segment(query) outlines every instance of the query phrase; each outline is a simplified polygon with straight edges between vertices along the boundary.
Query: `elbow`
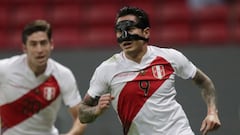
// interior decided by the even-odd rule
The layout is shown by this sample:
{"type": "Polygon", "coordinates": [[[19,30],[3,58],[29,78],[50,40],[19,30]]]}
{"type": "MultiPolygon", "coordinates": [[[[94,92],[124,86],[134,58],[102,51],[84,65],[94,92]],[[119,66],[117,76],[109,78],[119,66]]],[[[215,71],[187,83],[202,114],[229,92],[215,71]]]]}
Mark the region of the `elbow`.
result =
{"type": "Polygon", "coordinates": [[[213,86],[214,88],[212,80],[204,73],[200,70],[198,69],[196,74],[193,79],[193,80],[195,83],[196,84],[200,87],[203,88],[210,87],[208,86],[213,86]]]}

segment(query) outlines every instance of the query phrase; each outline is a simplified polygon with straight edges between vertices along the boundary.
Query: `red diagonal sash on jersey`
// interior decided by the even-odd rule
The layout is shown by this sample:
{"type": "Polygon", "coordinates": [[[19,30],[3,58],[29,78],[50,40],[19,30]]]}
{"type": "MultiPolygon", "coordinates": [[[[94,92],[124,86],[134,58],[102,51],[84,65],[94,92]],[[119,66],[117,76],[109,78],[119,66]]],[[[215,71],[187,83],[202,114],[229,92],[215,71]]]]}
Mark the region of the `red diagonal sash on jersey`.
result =
{"type": "Polygon", "coordinates": [[[132,121],[144,104],[158,88],[162,85],[164,81],[168,79],[169,77],[174,71],[169,62],[164,59],[160,57],[157,57],[148,67],[144,69],[144,72],[140,72],[136,78],[126,84],[121,92],[119,96],[118,103],[118,113],[123,126],[124,134],[125,135],[127,135],[129,129],[131,125],[132,121]]]}
{"type": "Polygon", "coordinates": [[[45,108],[50,104],[59,96],[60,92],[59,86],[56,80],[53,76],[51,76],[44,82],[37,87],[31,90],[27,93],[18,99],[10,103],[5,104],[1,106],[0,107],[0,113],[2,125],[1,127],[2,129],[1,131],[2,133],[8,129],[20,123],[29,118],[40,111],[45,108]]]}

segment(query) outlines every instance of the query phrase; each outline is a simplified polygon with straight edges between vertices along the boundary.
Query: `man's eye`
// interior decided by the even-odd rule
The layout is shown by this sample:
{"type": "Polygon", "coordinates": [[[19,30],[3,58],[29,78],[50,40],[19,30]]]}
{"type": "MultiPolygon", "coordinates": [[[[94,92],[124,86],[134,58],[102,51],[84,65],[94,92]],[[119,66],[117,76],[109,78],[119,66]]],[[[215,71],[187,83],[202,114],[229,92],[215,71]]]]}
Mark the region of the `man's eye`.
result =
{"type": "Polygon", "coordinates": [[[48,42],[44,41],[39,42],[42,44],[40,45],[44,45],[48,42]]]}
{"type": "Polygon", "coordinates": [[[121,33],[121,30],[120,29],[116,29],[115,32],[117,33],[121,33]]]}
{"type": "Polygon", "coordinates": [[[137,28],[135,27],[129,27],[128,31],[129,30],[133,30],[137,28]]]}
{"type": "Polygon", "coordinates": [[[130,29],[127,31],[130,33],[134,31],[134,28],[130,29]]]}
{"type": "Polygon", "coordinates": [[[40,41],[40,44],[43,45],[47,45],[48,43],[48,41],[46,40],[40,41]]]}
{"type": "Polygon", "coordinates": [[[36,46],[38,44],[35,42],[30,42],[31,47],[32,46],[36,46]]]}

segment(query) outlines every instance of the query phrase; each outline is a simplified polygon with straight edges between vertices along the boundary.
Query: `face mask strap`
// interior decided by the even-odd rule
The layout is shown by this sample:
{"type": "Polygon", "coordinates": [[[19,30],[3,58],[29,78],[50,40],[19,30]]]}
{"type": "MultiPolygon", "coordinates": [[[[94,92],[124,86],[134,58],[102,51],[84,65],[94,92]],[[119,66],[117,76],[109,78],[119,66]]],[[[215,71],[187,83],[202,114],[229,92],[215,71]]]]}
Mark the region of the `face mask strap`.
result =
{"type": "Polygon", "coordinates": [[[120,37],[118,39],[117,37],[117,42],[120,43],[122,43],[124,41],[142,40],[148,42],[149,39],[142,37],[136,34],[129,34],[128,31],[131,27],[135,27],[143,29],[144,28],[140,28],[142,27],[137,25],[139,24],[137,24],[133,21],[127,20],[125,20],[120,22],[115,26],[115,30],[118,31],[120,31],[122,33],[120,37]]]}

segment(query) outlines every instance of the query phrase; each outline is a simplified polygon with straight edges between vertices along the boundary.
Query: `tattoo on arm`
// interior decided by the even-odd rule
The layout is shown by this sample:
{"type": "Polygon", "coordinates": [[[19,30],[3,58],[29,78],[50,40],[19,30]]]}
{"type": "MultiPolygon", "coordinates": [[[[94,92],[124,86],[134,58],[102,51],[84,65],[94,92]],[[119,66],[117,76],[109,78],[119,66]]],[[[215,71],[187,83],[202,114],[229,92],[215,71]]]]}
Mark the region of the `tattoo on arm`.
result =
{"type": "Polygon", "coordinates": [[[98,116],[96,113],[96,106],[98,103],[99,97],[93,98],[88,95],[86,95],[84,99],[80,104],[79,115],[80,121],[83,123],[89,123],[94,121],[98,116]]]}
{"type": "Polygon", "coordinates": [[[193,77],[193,81],[202,89],[202,96],[204,100],[207,104],[209,106],[215,106],[216,104],[216,93],[214,85],[210,78],[200,70],[198,69],[196,74],[194,78],[193,77]]]}

